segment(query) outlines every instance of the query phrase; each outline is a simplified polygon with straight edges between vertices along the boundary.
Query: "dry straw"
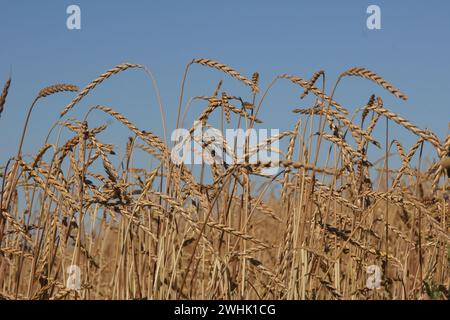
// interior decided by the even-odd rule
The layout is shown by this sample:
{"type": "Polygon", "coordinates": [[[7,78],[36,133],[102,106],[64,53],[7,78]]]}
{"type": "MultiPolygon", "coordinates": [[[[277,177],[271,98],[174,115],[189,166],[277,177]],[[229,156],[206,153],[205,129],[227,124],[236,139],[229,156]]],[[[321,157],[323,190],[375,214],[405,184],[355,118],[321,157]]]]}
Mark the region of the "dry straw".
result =
{"type": "MultiPolygon", "coordinates": [[[[12,158],[1,170],[0,251],[0,298],[13,299],[284,299],[449,299],[447,251],[450,245],[449,227],[448,180],[441,177],[450,171],[450,135],[441,140],[431,130],[423,129],[384,107],[382,99],[372,94],[366,106],[349,117],[346,108],[325,91],[325,73],[319,70],[308,80],[286,74],[279,76],[298,85],[301,97],[311,94],[316,97],[312,103],[296,110],[293,128],[283,128],[278,135],[262,139],[253,145],[243,144],[242,161],[237,161],[237,148],[213,139],[195,141],[212,159],[214,147],[233,155],[233,162],[227,162],[216,154],[212,165],[175,164],[171,160],[172,149],[153,129],[143,131],[133,121],[111,107],[100,105],[91,108],[83,120],[60,121],[53,127],[61,130],[56,137],[50,132],[42,146],[30,148],[22,157],[22,144],[31,111],[38,100],[54,93],[79,90],[75,85],[59,84],[42,89],[30,108],[16,158],[12,158]],[[385,133],[375,130],[381,116],[389,125],[394,122],[407,129],[404,133],[419,137],[411,147],[399,139],[390,141],[385,133]],[[122,138],[109,135],[110,125],[92,126],[90,115],[98,109],[100,116],[110,116],[131,133],[122,138]],[[368,265],[385,268],[379,290],[371,290],[366,287],[368,265]],[[67,266],[78,266],[81,275],[79,291],[67,287],[67,266]],[[402,161],[398,164],[380,157],[371,144],[381,146],[382,140],[388,157],[397,155],[402,161]],[[423,162],[424,147],[435,149],[439,161],[423,162]],[[275,148],[275,142],[285,137],[290,141],[275,148]],[[264,157],[266,151],[281,156],[277,159],[264,157]],[[267,168],[279,168],[275,174],[268,174],[267,168]],[[322,79],[322,90],[315,85],[322,79]],[[361,110],[361,120],[355,120],[361,110]]],[[[210,59],[195,59],[188,65],[199,64],[218,70],[252,88],[245,96],[227,94],[226,82],[205,84],[214,89],[212,95],[194,95],[192,99],[206,104],[191,117],[186,117],[188,106],[179,120],[196,119],[221,130],[252,128],[269,88],[259,97],[260,76],[255,72],[249,80],[229,66],[210,59]],[[225,115],[215,118],[217,110],[225,115]]],[[[112,68],[87,85],[62,111],[63,116],[101,83],[113,75],[142,65],[125,63],[112,68]]],[[[364,68],[353,68],[341,75],[370,79],[400,98],[407,99],[402,93],[375,73],[364,68]]],[[[2,93],[2,108],[11,82],[2,93]]]]}

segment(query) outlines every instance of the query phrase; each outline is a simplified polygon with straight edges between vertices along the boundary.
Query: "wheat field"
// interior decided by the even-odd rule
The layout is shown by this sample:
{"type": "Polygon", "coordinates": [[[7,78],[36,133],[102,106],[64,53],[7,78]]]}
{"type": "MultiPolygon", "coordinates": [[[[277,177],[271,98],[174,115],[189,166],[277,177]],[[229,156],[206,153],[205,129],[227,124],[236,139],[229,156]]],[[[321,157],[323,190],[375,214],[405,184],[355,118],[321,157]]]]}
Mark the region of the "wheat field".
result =
{"type": "MultiPolygon", "coordinates": [[[[231,67],[212,59],[194,59],[187,65],[179,94],[176,127],[186,126],[185,113],[195,114],[197,120],[206,125],[215,117],[221,128],[227,127],[248,129],[265,124],[258,114],[275,81],[298,88],[299,101],[313,101],[308,108],[293,108],[289,113],[298,120],[294,128],[283,128],[277,139],[282,140],[279,162],[263,161],[193,166],[171,162],[172,144],[164,132],[164,137],[142,130],[118,110],[104,105],[97,105],[85,110],[85,117],[79,120],[66,118],[84,97],[95,94],[95,87],[121,72],[145,72],[159,96],[156,80],[145,65],[125,63],[106,71],[83,88],[70,84],[58,84],[42,89],[30,106],[15,153],[1,166],[0,265],[0,299],[374,299],[450,299],[450,226],[449,217],[450,135],[439,137],[430,130],[420,128],[383,104],[382,97],[372,95],[362,107],[353,111],[334,100],[334,93],[347,77],[357,77],[385,89],[385,93],[407,101],[407,96],[375,72],[357,66],[341,73],[330,92],[325,92],[325,71],[319,71],[307,78],[286,74],[278,75],[266,89],[260,88],[258,72],[247,78],[231,67]],[[32,151],[34,156],[25,156],[22,146],[29,134],[27,127],[47,97],[55,94],[68,94],[72,102],[63,108],[45,143],[32,151]],[[224,91],[220,82],[209,96],[185,97],[185,86],[190,68],[209,68],[249,88],[247,97],[236,96],[224,91]],[[94,112],[126,127],[130,136],[125,146],[101,142],[108,132],[109,124],[91,127],[88,118],[94,112]],[[410,147],[388,133],[395,127],[401,127],[417,141],[410,147]],[[134,166],[137,152],[147,158],[148,167],[134,166]],[[263,175],[261,170],[277,165],[282,169],[274,176],[263,175]],[[53,138],[51,132],[66,131],[72,138],[65,140],[53,138]],[[194,99],[204,104],[203,111],[187,108],[194,99]],[[368,280],[379,275],[377,287],[368,287],[368,280]],[[80,286],[73,289],[67,279],[79,278],[80,286]],[[425,147],[433,160],[423,157],[425,147]]],[[[5,84],[0,99],[0,114],[8,108],[8,92],[16,87],[10,78],[5,84]]],[[[204,148],[211,153],[211,144],[204,148]]]]}

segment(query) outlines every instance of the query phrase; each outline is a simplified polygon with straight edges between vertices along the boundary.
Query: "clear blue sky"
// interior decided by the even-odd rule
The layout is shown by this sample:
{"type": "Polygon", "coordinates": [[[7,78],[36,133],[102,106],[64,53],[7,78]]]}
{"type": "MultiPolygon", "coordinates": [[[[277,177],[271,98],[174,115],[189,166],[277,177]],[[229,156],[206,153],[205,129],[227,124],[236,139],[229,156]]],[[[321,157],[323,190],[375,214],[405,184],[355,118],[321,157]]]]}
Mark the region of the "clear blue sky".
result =
{"type": "MultiPolygon", "coordinates": [[[[0,13],[0,81],[3,85],[12,68],[13,81],[5,110],[0,119],[0,163],[15,152],[26,110],[41,87],[60,82],[74,83],[82,87],[104,71],[121,62],[143,63],[153,71],[158,81],[170,129],[174,126],[180,84],[185,65],[193,58],[212,58],[232,66],[248,77],[256,70],[260,73],[263,88],[278,74],[289,73],[308,78],[314,71],[325,69],[328,80],[334,80],[339,73],[353,66],[364,66],[377,72],[410,96],[409,102],[398,100],[368,81],[357,79],[346,79],[338,89],[336,99],[352,110],[365,103],[372,92],[382,96],[387,107],[403,115],[421,127],[433,129],[441,138],[447,134],[450,116],[450,2],[443,0],[413,1],[373,1],[357,0],[334,1],[146,1],[54,0],[30,1],[2,1],[0,13]],[[70,32],[66,27],[66,7],[71,4],[80,5],[82,13],[82,30],[70,32]],[[382,30],[371,31],[366,28],[366,9],[369,4],[378,4],[382,11],[382,30]]],[[[151,84],[142,71],[128,71],[103,84],[68,116],[81,117],[90,105],[101,104],[108,105],[123,113],[142,128],[161,134],[161,121],[151,84]]],[[[274,89],[261,114],[268,128],[291,129],[297,117],[291,113],[292,108],[309,106],[298,98],[300,90],[287,82],[280,82],[274,89]]],[[[35,109],[24,152],[35,152],[41,145],[49,128],[73,95],[65,94],[46,99],[35,109]]],[[[224,89],[230,93],[247,94],[246,88],[216,71],[195,65],[189,76],[186,97],[211,93],[219,79],[225,79],[224,89]]],[[[393,129],[393,134],[408,146],[414,142],[411,135],[403,130],[393,129]]],[[[111,137],[125,141],[127,133],[114,123],[111,137]]],[[[199,113],[198,105],[193,110],[192,118],[199,113]]]]}

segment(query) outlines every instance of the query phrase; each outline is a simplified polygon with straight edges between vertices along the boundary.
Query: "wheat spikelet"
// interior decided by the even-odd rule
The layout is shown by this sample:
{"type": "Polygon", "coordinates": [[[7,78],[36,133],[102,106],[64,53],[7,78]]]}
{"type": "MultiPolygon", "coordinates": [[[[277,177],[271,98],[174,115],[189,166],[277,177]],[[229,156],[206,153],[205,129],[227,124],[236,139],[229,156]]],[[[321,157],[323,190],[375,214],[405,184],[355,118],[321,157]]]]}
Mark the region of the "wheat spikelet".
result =
{"type": "Polygon", "coordinates": [[[262,121],[254,116],[250,115],[242,109],[232,105],[232,104],[229,103],[224,106],[227,110],[232,112],[236,114],[238,114],[246,119],[249,119],[255,122],[256,123],[261,124],[262,122],[262,121]]]}
{"type": "Polygon", "coordinates": [[[37,166],[44,155],[46,151],[50,149],[53,145],[51,144],[45,144],[38,152],[35,157],[34,161],[32,165],[32,168],[35,168],[37,166]]]}
{"type": "Polygon", "coordinates": [[[95,79],[82,90],[64,109],[59,116],[62,117],[71,109],[92,90],[98,85],[113,75],[124,71],[131,68],[143,68],[144,66],[140,64],[136,64],[124,63],[117,66],[113,68],[108,70],[95,79]]]}
{"type": "Polygon", "coordinates": [[[230,121],[230,111],[229,107],[228,98],[227,94],[224,92],[222,92],[222,98],[221,105],[223,106],[225,114],[226,121],[229,125],[230,121]]]}
{"type": "Polygon", "coordinates": [[[274,135],[266,139],[258,144],[258,145],[250,147],[248,151],[243,157],[246,159],[255,154],[256,154],[262,150],[267,150],[273,152],[278,152],[275,149],[270,147],[275,141],[283,139],[285,137],[289,136],[293,136],[294,133],[290,131],[285,131],[287,132],[282,132],[276,135],[274,135]]]}
{"type": "MultiPolygon", "coordinates": [[[[206,225],[212,228],[229,233],[235,236],[254,243],[257,245],[267,248],[271,247],[267,244],[252,236],[238,230],[234,229],[234,228],[224,224],[216,222],[211,221],[207,221],[206,225]]],[[[200,224],[204,225],[204,222],[200,222],[200,224]]]]}
{"type": "MultiPolygon", "coordinates": [[[[264,122],[254,116],[249,114],[244,110],[233,105],[228,100],[239,100],[242,104],[246,104],[244,103],[241,98],[226,95],[226,93],[222,93],[221,99],[217,99],[216,97],[200,96],[194,97],[198,99],[207,100],[210,104],[210,110],[207,106],[204,111],[208,111],[206,117],[202,116],[198,117],[206,118],[216,107],[221,105],[224,109],[226,117],[227,123],[230,119],[229,114],[230,111],[241,116],[246,119],[253,121],[259,124],[264,122]]],[[[250,110],[254,107],[252,104],[247,104],[250,110]]]]}
{"type": "Polygon", "coordinates": [[[162,155],[152,148],[150,146],[142,144],[136,144],[136,148],[138,148],[142,150],[151,155],[160,160],[162,160],[162,155]]]}
{"type": "Polygon", "coordinates": [[[249,262],[250,262],[254,265],[256,269],[273,281],[276,285],[284,289],[285,288],[286,288],[285,284],[272,272],[262,265],[257,262],[255,264],[255,261],[259,261],[250,257],[249,258],[249,262]]]}
{"type": "Polygon", "coordinates": [[[409,130],[415,134],[430,142],[434,146],[435,146],[437,150],[443,150],[443,148],[435,134],[430,131],[426,130],[420,129],[416,126],[406,119],[378,105],[373,106],[368,109],[373,110],[379,114],[383,115],[409,130]]]}
{"type": "Polygon", "coordinates": [[[337,175],[339,171],[335,171],[331,169],[325,168],[320,168],[313,165],[303,163],[290,160],[268,160],[264,161],[258,160],[254,163],[246,164],[238,164],[233,167],[245,167],[251,168],[252,171],[258,171],[259,169],[266,168],[282,166],[282,167],[287,168],[301,169],[313,171],[320,173],[323,173],[331,175],[337,175]]]}
{"type": "Polygon", "coordinates": [[[284,231],[282,247],[280,251],[277,259],[279,266],[278,268],[283,280],[284,280],[287,275],[287,270],[292,260],[292,255],[293,231],[294,215],[289,215],[286,223],[286,227],[284,231]]]}
{"type": "Polygon", "coordinates": [[[20,249],[12,247],[2,247],[4,248],[0,248],[0,252],[1,252],[5,254],[9,254],[13,255],[22,256],[31,259],[33,258],[33,255],[31,253],[25,252],[20,249]]]}
{"type": "MultiPolygon", "coordinates": [[[[217,99],[215,100],[209,100],[208,106],[204,109],[198,118],[198,121],[201,121],[204,126],[209,116],[215,109],[221,105],[221,101],[217,99]]],[[[193,131],[192,129],[190,133],[192,134],[193,131]]]]}
{"type": "Polygon", "coordinates": [[[397,140],[393,140],[392,143],[396,145],[399,155],[401,158],[404,163],[406,159],[406,155],[404,151],[403,147],[399,141],[397,140]]]}
{"type": "Polygon", "coordinates": [[[242,104],[243,108],[248,110],[252,110],[254,109],[254,105],[252,103],[248,102],[243,102],[242,104]]]}
{"type": "Polygon", "coordinates": [[[49,299],[52,300],[61,300],[69,296],[73,293],[76,292],[75,290],[67,288],[64,288],[61,284],[61,287],[59,291],[53,296],[49,299]]]}
{"type": "Polygon", "coordinates": [[[392,255],[388,254],[385,253],[387,252],[379,251],[381,250],[371,248],[361,242],[360,241],[350,237],[347,232],[336,227],[331,225],[320,223],[319,224],[326,232],[331,233],[336,236],[349,243],[367,252],[380,257],[385,257],[387,256],[392,260],[401,265],[399,259],[392,255]]]}
{"type": "Polygon", "coordinates": [[[308,109],[295,109],[291,112],[302,114],[325,114],[329,116],[333,117],[342,122],[344,126],[348,127],[352,135],[356,141],[362,141],[361,138],[364,137],[368,141],[372,143],[378,147],[381,145],[371,136],[369,132],[363,130],[357,125],[353,122],[346,118],[344,115],[337,111],[329,109],[310,108],[308,109]]]}
{"type": "Polygon", "coordinates": [[[257,86],[250,80],[243,76],[235,70],[232,68],[224,64],[214,60],[210,59],[203,59],[199,58],[201,59],[193,59],[190,64],[199,64],[213,68],[224,72],[232,77],[237,79],[241,81],[250,87],[254,92],[258,92],[259,90],[257,86]]]}
{"type": "Polygon", "coordinates": [[[373,106],[375,102],[375,95],[372,94],[367,104],[364,108],[362,114],[362,122],[364,122],[364,121],[367,116],[369,112],[369,108],[373,106]]]}
{"type": "Polygon", "coordinates": [[[347,199],[336,191],[331,188],[325,184],[324,184],[319,181],[314,181],[310,176],[305,176],[304,178],[307,182],[311,184],[314,182],[314,187],[318,189],[317,191],[323,196],[324,195],[344,206],[347,207],[353,211],[358,212],[362,211],[360,207],[352,203],[347,199]]]}
{"type": "Polygon", "coordinates": [[[393,94],[397,97],[404,100],[409,98],[401,92],[394,86],[388,82],[380,76],[374,72],[365,68],[361,67],[354,67],[341,74],[340,78],[341,77],[350,76],[355,76],[360,77],[371,80],[387,90],[393,94]]]}
{"type": "Polygon", "coordinates": [[[252,87],[253,94],[256,94],[257,92],[256,88],[260,87],[259,86],[259,74],[258,72],[254,72],[252,76],[252,80],[251,80],[253,84],[253,89],[252,87]]]}
{"type": "Polygon", "coordinates": [[[276,214],[274,210],[269,206],[261,201],[257,201],[256,199],[252,198],[251,201],[252,206],[256,207],[257,210],[275,220],[279,222],[281,222],[281,220],[276,214]]]}
{"type": "MultiPolygon", "coordinates": [[[[301,126],[301,119],[299,119],[296,124],[294,128],[293,133],[290,139],[288,146],[286,157],[287,160],[292,160],[293,155],[295,146],[296,139],[298,135],[298,131],[300,126],[301,126]]],[[[282,199],[285,199],[287,192],[287,183],[289,182],[289,178],[290,168],[286,168],[283,179],[283,186],[281,196],[282,199]]]]}
{"type": "Polygon", "coordinates": [[[61,125],[76,133],[78,130],[78,125],[75,124],[68,121],[64,121],[60,123],[62,124],[61,125]]]}
{"type": "Polygon", "coordinates": [[[311,274],[311,276],[319,280],[319,281],[333,296],[334,297],[339,300],[343,298],[342,293],[340,293],[338,289],[329,281],[328,280],[323,278],[318,275],[314,274],[311,274]]]}
{"type": "Polygon", "coordinates": [[[155,135],[150,132],[144,131],[139,130],[135,125],[124,116],[120,113],[115,111],[110,107],[100,106],[96,106],[96,109],[101,110],[109,114],[130,129],[134,133],[152,146],[160,150],[163,154],[167,154],[168,151],[165,144],[159,137],[155,135]]]}
{"type": "Polygon", "coordinates": [[[11,76],[6,82],[3,88],[2,92],[0,96],[0,117],[4,109],[4,107],[11,83],[11,76]]]}
{"type": "MultiPolygon", "coordinates": [[[[450,156],[450,134],[448,134],[444,142],[444,148],[449,156],[450,156]]],[[[449,124],[449,129],[450,127],[450,122],[449,124]]]]}
{"type": "Polygon", "coordinates": [[[325,74],[326,73],[322,70],[319,70],[313,74],[311,78],[308,82],[305,88],[303,93],[301,94],[300,99],[303,99],[309,92],[319,78],[320,76],[324,76],[325,74]]]}
{"type": "Polygon", "coordinates": [[[287,74],[283,74],[276,77],[279,78],[287,79],[296,84],[299,85],[304,88],[309,88],[309,92],[310,91],[317,96],[325,101],[329,102],[330,104],[336,108],[336,110],[344,114],[348,114],[349,112],[345,108],[335,101],[333,100],[319,89],[313,85],[311,85],[306,81],[300,77],[294,76],[287,74]]]}
{"type": "Polygon", "coordinates": [[[405,198],[401,195],[395,195],[389,192],[384,192],[368,191],[361,194],[361,196],[369,196],[378,199],[387,200],[400,206],[407,206],[411,208],[421,210],[425,217],[433,227],[437,234],[442,237],[448,241],[450,241],[450,236],[447,231],[443,228],[435,218],[433,218],[432,214],[427,206],[423,203],[414,199],[411,197],[405,198]]]}
{"type": "Polygon", "coordinates": [[[65,92],[75,92],[79,90],[80,89],[76,86],[71,84],[56,84],[42,89],[38,94],[37,98],[43,98],[56,93],[65,92]]]}
{"type": "Polygon", "coordinates": [[[44,274],[45,272],[45,266],[46,260],[48,261],[52,258],[50,257],[51,251],[51,247],[52,243],[54,243],[53,235],[56,230],[56,221],[57,217],[56,216],[52,218],[48,217],[51,219],[49,230],[46,233],[46,239],[41,256],[41,257],[38,264],[42,266],[38,272],[40,274],[44,274]]]}
{"type": "Polygon", "coordinates": [[[217,85],[212,95],[213,97],[217,97],[219,91],[222,86],[223,82],[224,81],[220,80],[217,85]]]}
{"type": "Polygon", "coordinates": [[[97,140],[96,138],[92,137],[90,139],[97,148],[100,154],[100,156],[102,160],[104,169],[108,176],[109,180],[115,183],[118,181],[119,176],[116,169],[114,167],[103,150],[102,146],[101,145],[97,140]]]}
{"type": "MultiPolygon", "coordinates": [[[[56,150],[55,154],[57,154],[55,162],[55,166],[57,169],[67,155],[68,153],[72,151],[79,142],[79,136],[76,136],[68,140],[60,147],[56,150]]],[[[87,133],[88,138],[90,138],[100,133],[105,130],[107,126],[106,125],[102,125],[91,130],[87,133]]]]}
{"type": "Polygon", "coordinates": [[[30,244],[34,242],[32,241],[31,237],[28,234],[24,228],[21,224],[21,223],[16,220],[11,214],[6,211],[2,209],[1,208],[0,214],[1,212],[0,217],[2,217],[6,219],[30,244]]]}
{"type": "MultiPolygon", "coordinates": [[[[327,134],[323,134],[322,137],[327,140],[332,142],[338,145],[348,154],[353,158],[359,157],[363,157],[361,153],[355,150],[343,139],[334,135],[327,134]]],[[[354,160],[350,161],[353,163],[354,160]]]]}
{"type": "MultiPolygon", "coordinates": [[[[48,183],[53,186],[58,190],[65,200],[72,208],[76,208],[77,206],[76,202],[66,188],[57,178],[53,176],[49,176],[48,183]]],[[[36,168],[34,169],[27,165],[23,160],[19,160],[19,164],[23,169],[25,171],[29,173],[30,175],[42,188],[46,189],[47,184],[37,173],[41,173],[45,176],[49,175],[48,171],[47,171],[42,168],[36,168]]],[[[55,193],[50,190],[46,190],[49,196],[54,199],[58,199],[55,193]]]]}

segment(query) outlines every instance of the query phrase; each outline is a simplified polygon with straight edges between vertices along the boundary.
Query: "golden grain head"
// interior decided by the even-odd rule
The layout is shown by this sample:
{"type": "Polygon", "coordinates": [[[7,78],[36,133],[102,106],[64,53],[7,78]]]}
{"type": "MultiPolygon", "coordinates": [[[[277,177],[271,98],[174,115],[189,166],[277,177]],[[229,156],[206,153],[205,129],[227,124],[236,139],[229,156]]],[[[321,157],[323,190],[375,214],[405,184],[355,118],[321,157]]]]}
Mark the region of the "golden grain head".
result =
{"type": "MultiPolygon", "coordinates": [[[[50,135],[41,148],[27,145],[26,157],[20,157],[24,133],[18,147],[19,155],[0,168],[0,299],[200,299],[223,300],[246,299],[424,299],[429,298],[447,300],[450,268],[446,254],[450,248],[449,187],[443,171],[450,177],[449,137],[442,139],[383,106],[382,98],[372,95],[363,111],[363,120],[351,116],[345,107],[333,99],[326,83],[321,91],[315,84],[325,73],[319,70],[307,81],[300,77],[283,74],[276,79],[289,79],[302,96],[311,95],[314,101],[290,112],[294,106],[269,111],[293,117],[294,128],[282,123],[279,134],[265,137],[253,145],[249,140],[237,141],[239,145],[220,145],[218,140],[196,141],[201,148],[192,151],[192,157],[208,157],[213,163],[174,163],[171,158],[176,148],[155,133],[156,128],[140,128],[127,114],[126,105],[119,111],[110,106],[97,105],[81,120],[69,120],[59,123],[62,134],[50,135]],[[113,133],[109,125],[93,126],[92,111],[101,117],[109,117],[128,132],[124,136],[113,133]],[[415,138],[411,147],[385,129],[395,124],[405,129],[404,134],[415,138]],[[388,157],[383,159],[371,144],[383,147],[388,157]],[[428,165],[427,156],[442,159],[428,165]]],[[[225,137],[227,129],[250,129],[258,119],[259,106],[275,108],[258,102],[259,73],[254,73],[250,80],[231,67],[211,59],[194,59],[189,65],[196,63],[218,70],[250,87],[245,96],[218,94],[226,82],[206,84],[210,91],[195,97],[204,109],[191,109],[192,118],[218,129],[225,137]]],[[[65,115],[100,84],[116,74],[132,68],[148,69],[141,65],[125,63],[109,69],[84,87],[60,114],[65,115]]],[[[356,76],[372,80],[400,98],[407,98],[384,79],[366,68],[352,68],[340,76],[356,76]]],[[[78,87],[68,84],[58,84],[40,90],[38,99],[60,92],[78,91],[78,87]]],[[[11,80],[5,84],[0,103],[2,109],[11,80]]],[[[188,132],[193,133],[195,127],[189,123],[188,132]]]]}
{"type": "Polygon", "coordinates": [[[38,94],[38,98],[43,98],[57,93],[66,92],[75,92],[79,90],[78,86],[70,84],[56,84],[42,89],[38,94]]]}
{"type": "Polygon", "coordinates": [[[10,78],[6,81],[1,94],[0,97],[0,115],[1,115],[4,109],[4,108],[11,83],[11,78],[10,78]]]}

